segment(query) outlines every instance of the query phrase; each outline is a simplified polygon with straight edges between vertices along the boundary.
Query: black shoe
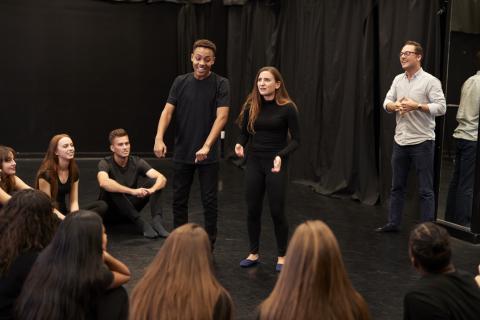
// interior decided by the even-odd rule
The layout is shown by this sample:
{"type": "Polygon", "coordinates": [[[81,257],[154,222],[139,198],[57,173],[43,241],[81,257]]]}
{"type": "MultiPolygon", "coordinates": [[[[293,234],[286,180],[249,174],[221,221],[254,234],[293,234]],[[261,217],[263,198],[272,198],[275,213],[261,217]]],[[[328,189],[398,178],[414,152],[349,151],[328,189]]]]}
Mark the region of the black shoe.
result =
{"type": "Polygon", "coordinates": [[[374,231],[377,232],[381,233],[392,232],[399,232],[400,230],[400,228],[396,225],[391,224],[387,224],[383,226],[375,229],[374,231]]]}
{"type": "Polygon", "coordinates": [[[159,215],[155,215],[157,216],[154,216],[152,225],[153,229],[157,232],[159,236],[164,238],[168,237],[170,233],[164,228],[163,224],[163,220],[161,216],[159,215]]]}
{"type": "Polygon", "coordinates": [[[144,237],[150,239],[154,239],[158,237],[158,233],[153,229],[151,225],[140,217],[141,218],[136,219],[135,223],[139,229],[143,234],[144,237]]]}

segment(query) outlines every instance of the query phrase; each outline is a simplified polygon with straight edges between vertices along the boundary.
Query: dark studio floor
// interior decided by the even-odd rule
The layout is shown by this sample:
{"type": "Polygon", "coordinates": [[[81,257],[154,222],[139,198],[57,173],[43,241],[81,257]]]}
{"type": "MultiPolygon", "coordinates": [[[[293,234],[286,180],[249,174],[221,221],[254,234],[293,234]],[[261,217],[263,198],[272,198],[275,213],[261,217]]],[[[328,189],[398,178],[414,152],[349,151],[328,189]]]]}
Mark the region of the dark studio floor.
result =
{"type": "MultiPolygon", "coordinates": [[[[418,276],[410,266],[407,251],[408,231],[416,218],[415,213],[406,212],[402,231],[398,234],[376,234],[372,230],[386,221],[387,210],[380,206],[366,206],[350,200],[333,199],[315,194],[307,187],[291,183],[287,203],[287,211],[291,233],[296,225],[308,219],[321,219],[329,225],[337,236],[350,277],[355,287],[367,301],[374,319],[402,319],[402,300],[405,292],[418,276]]],[[[246,256],[248,248],[245,217],[246,207],[244,200],[243,173],[240,169],[224,161],[221,165],[219,203],[218,237],[214,254],[217,275],[220,281],[229,291],[234,299],[236,319],[254,319],[254,309],[269,294],[278,276],[274,270],[276,259],[273,225],[269,216],[268,205],[264,209],[260,265],[252,269],[241,269],[237,263],[246,256]]],[[[162,244],[164,240],[148,240],[135,233],[134,228],[124,224],[107,226],[109,239],[109,251],[129,266],[133,275],[132,280],[125,286],[130,292],[162,244]]],[[[81,171],[80,182],[80,204],[96,199],[98,191],[96,180],[96,167],[98,159],[77,160],[81,171]]],[[[453,239],[454,263],[458,268],[474,273],[480,261],[480,246],[453,239]]],[[[32,185],[40,160],[18,159],[17,164],[17,174],[28,183],[32,185]]],[[[190,208],[190,220],[203,224],[202,211],[196,179],[191,191],[190,208]]],[[[164,195],[165,215],[168,229],[172,227],[171,205],[172,197],[171,186],[167,185],[164,195]]],[[[155,168],[171,179],[171,161],[147,159],[155,168]]],[[[149,218],[149,210],[144,210],[143,215],[149,218]]]]}

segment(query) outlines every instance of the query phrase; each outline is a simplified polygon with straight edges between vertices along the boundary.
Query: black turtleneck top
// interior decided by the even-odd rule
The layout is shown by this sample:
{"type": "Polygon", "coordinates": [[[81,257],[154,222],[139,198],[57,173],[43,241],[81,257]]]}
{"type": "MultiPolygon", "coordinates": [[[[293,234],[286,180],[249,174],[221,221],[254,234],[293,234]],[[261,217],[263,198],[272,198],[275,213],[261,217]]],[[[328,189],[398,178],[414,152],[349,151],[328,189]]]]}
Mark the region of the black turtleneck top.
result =
{"type": "Polygon", "coordinates": [[[266,101],[262,99],[262,103],[259,114],[254,124],[254,134],[247,131],[249,112],[248,108],[245,112],[241,125],[241,133],[238,139],[238,143],[244,147],[249,140],[249,152],[260,157],[274,157],[278,155],[282,158],[286,157],[292,153],[300,144],[300,131],[298,117],[298,112],[293,104],[279,105],[274,100],[270,101],[266,101]],[[290,132],[290,141],[288,138],[288,132],[290,132]]]}

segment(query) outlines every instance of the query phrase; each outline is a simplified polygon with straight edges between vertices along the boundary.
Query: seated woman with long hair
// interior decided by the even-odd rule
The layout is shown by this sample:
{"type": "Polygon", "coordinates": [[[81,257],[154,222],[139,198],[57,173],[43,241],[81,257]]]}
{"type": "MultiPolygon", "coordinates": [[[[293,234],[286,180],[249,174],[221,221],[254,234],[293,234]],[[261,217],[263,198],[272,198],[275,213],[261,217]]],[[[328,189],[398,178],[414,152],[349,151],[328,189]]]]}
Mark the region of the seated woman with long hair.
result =
{"type": "Polygon", "coordinates": [[[6,204],[10,199],[13,192],[19,190],[28,189],[32,187],[30,187],[16,175],[16,152],[12,148],[5,146],[0,146],[0,208],[6,204]]]}
{"type": "MultiPolygon", "coordinates": [[[[79,190],[79,170],[76,162],[74,158],[75,150],[72,139],[66,134],[58,134],[51,139],[45,156],[37,173],[36,182],[36,188],[44,192],[53,199],[55,207],[63,214],[79,210],[78,192],[79,190]],[[67,196],[68,198],[68,206],[67,203],[67,196]]],[[[95,211],[102,217],[107,210],[108,206],[104,201],[98,200],[85,205],[81,209],[95,211]]]]}
{"type": "Polygon", "coordinates": [[[368,308],[366,303],[359,293],[353,288],[346,272],[337,240],[328,226],[321,221],[308,221],[297,227],[288,247],[285,260],[285,265],[273,290],[269,296],[259,307],[259,319],[273,319],[277,320],[306,319],[353,320],[361,320],[370,319],[368,308]]]}
{"type": "Polygon", "coordinates": [[[199,225],[190,223],[177,228],[169,236],[152,262],[148,267],[145,274],[133,290],[130,306],[130,319],[153,319],[163,320],[180,319],[210,320],[215,319],[232,319],[232,301],[230,296],[214,276],[211,249],[207,233],[199,225]]]}
{"type": "Polygon", "coordinates": [[[39,256],[26,280],[16,308],[18,318],[23,320],[36,319],[40,320],[81,319],[128,319],[128,297],[125,290],[120,286],[130,280],[130,272],[127,266],[106,252],[107,239],[101,217],[93,211],[79,211],[65,217],[61,223],[52,241],[39,256]],[[114,290],[108,289],[119,288],[114,290]]]}
{"type": "Polygon", "coordinates": [[[13,319],[13,307],[16,300],[20,293],[25,280],[40,251],[44,249],[50,242],[54,234],[60,220],[52,213],[52,207],[50,199],[41,191],[30,189],[17,191],[0,212],[0,319],[13,319]]]}

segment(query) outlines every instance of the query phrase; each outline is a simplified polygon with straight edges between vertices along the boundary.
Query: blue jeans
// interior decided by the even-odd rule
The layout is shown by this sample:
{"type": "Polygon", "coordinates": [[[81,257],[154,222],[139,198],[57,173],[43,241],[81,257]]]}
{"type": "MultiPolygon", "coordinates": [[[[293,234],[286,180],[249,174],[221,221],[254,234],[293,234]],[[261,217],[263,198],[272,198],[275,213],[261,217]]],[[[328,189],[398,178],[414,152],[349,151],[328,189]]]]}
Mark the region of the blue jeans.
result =
{"type": "Polygon", "coordinates": [[[472,141],[461,139],[456,139],[456,152],[454,173],[450,183],[445,214],[446,220],[463,225],[467,225],[469,224],[472,211],[473,191],[474,184],[477,141],[472,141]]]}
{"type": "Polygon", "coordinates": [[[401,225],[408,175],[412,162],[416,169],[418,180],[421,216],[421,221],[432,221],[434,217],[435,199],[433,187],[434,155],[434,140],[428,140],[421,143],[414,145],[401,146],[394,142],[393,151],[391,162],[392,166],[392,183],[390,204],[389,223],[397,226],[401,225]]]}

